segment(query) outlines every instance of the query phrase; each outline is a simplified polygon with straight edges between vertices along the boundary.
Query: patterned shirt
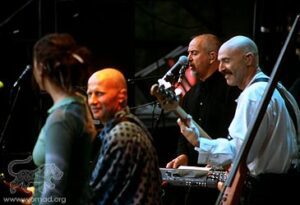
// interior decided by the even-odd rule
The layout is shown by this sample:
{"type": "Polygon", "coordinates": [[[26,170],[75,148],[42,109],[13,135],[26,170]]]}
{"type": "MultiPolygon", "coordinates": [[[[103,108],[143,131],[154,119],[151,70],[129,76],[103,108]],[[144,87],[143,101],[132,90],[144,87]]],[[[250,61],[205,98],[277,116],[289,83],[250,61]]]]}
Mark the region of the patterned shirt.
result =
{"type": "Polygon", "coordinates": [[[151,136],[142,123],[133,115],[129,111],[128,106],[127,108],[117,113],[114,119],[108,122],[104,127],[99,136],[102,143],[96,164],[92,173],[90,184],[93,191],[93,202],[96,204],[144,204],[159,204],[161,191],[160,193],[161,178],[156,151],[153,145],[151,136]]]}

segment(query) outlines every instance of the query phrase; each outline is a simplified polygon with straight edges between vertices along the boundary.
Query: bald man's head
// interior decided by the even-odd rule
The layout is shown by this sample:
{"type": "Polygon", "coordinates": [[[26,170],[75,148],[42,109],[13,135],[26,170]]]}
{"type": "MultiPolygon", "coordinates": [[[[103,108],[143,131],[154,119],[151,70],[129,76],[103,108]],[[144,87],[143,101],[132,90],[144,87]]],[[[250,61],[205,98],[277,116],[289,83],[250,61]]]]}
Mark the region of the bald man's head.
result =
{"type": "Polygon", "coordinates": [[[242,90],[246,87],[253,77],[257,72],[259,66],[258,63],[258,50],[256,44],[249,38],[245,36],[235,36],[227,41],[220,47],[219,51],[218,58],[220,62],[219,66],[219,70],[225,77],[227,84],[231,86],[236,86],[242,90]]]}
{"type": "Polygon", "coordinates": [[[227,41],[222,45],[220,49],[228,49],[240,51],[241,53],[245,54],[249,52],[253,54],[254,58],[254,66],[258,67],[259,61],[258,53],[258,49],[255,43],[249,38],[245,36],[239,36],[241,35],[233,37],[227,41]]]}
{"type": "Polygon", "coordinates": [[[218,51],[220,44],[221,44],[219,40],[215,35],[211,34],[202,34],[193,38],[190,42],[188,48],[188,55],[189,65],[191,69],[194,76],[199,80],[204,81],[208,78],[215,72],[217,71],[218,67],[218,61],[217,59],[218,51]]]}
{"type": "Polygon", "coordinates": [[[195,37],[194,37],[192,41],[195,41],[198,46],[199,47],[207,52],[215,51],[217,53],[220,46],[221,46],[221,42],[218,38],[218,37],[212,34],[202,34],[195,37]]]}
{"type": "Polygon", "coordinates": [[[88,102],[91,108],[94,118],[99,120],[104,123],[114,117],[115,113],[127,106],[127,86],[125,78],[123,74],[118,70],[114,68],[106,68],[100,70],[96,72],[89,78],[88,83],[88,87],[87,91],[88,97],[88,102]]]}
{"type": "Polygon", "coordinates": [[[114,68],[105,68],[96,72],[89,78],[89,82],[92,81],[96,81],[109,84],[116,89],[123,89],[123,88],[127,90],[127,86],[125,78],[123,74],[118,70],[114,68]]]}

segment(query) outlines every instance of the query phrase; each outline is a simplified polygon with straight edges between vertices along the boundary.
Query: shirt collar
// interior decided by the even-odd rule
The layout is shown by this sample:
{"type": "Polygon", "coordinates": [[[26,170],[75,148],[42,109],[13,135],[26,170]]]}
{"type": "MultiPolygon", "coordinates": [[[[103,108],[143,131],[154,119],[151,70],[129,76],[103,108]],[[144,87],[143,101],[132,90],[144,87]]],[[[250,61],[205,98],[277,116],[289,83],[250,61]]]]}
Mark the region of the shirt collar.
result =
{"type": "Polygon", "coordinates": [[[64,98],[60,100],[54,104],[53,105],[48,111],[49,114],[62,107],[73,103],[74,102],[79,102],[77,101],[81,102],[80,99],[73,97],[67,97],[65,98],[64,98]]]}
{"type": "Polygon", "coordinates": [[[116,113],[115,112],[114,118],[110,120],[106,123],[105,124],[104,128],[103,129],[99,135],[99,138],[102,140],[104,140],[105,135],[117,124],[120,119],[129,114],[130,114],[130,110],[128,106],[125,107],[125,108],[121,110],[116,113]]]}
{"type": "Polygon", "coordinates": [[[245,88],[245,89],[249,87],[255,79],[263,77],[267,77],[261,70],[259,67],[256,73],[245,88]]]}

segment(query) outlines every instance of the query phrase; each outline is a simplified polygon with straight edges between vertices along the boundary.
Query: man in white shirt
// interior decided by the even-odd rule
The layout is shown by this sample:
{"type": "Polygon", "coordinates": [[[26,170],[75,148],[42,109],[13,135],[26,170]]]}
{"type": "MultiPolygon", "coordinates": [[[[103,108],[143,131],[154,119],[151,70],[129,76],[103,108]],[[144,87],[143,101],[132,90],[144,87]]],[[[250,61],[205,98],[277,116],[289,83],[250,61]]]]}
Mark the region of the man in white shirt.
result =
{"type": "MultiPolygon", "coordinates": [[[[244,36],[235,36],[223,44],[219,51],[218,58],[220,62],[219,66],[219,70],[224,76],[228,85],[232,86],[236,86],[243,91],[237,99],[237,106],[235,115],[228,129],[229,133],[228,139],[222,138],[211,140],[200,137],[192,122],[187,126],[179,120],[178,123],[184,136],[195,146],[199,153],[198,163],[203,163],[220,166],[231,164],[238,153],[247,133],[249,126],[254,119],[256,111],[266,88],[267,82],[256,80],[268,77],[259,69],[259,63],[258,50],[256,44],[250,39],[244,36]]],[[[299,158],[299,149],[297,144],[300,124],[300,112],[296,102],[292,96],[280,83],[275,90],[269,103],[265,114],[249,152],[246,163],[251,176],[256,177],[262,174],[281,174],[288,173],[291,167],[295,166],[299,158]],[[292,120],[283,97],[277,89],[282,89],[283,94],[292,105],[292,111],[295,113],[296,119],[292,120]]],[[[263,202],[267,202],[263,199],[257,203],[263,202]]],[[[267,198],[271,197],[268,194],[267,198]]]]}

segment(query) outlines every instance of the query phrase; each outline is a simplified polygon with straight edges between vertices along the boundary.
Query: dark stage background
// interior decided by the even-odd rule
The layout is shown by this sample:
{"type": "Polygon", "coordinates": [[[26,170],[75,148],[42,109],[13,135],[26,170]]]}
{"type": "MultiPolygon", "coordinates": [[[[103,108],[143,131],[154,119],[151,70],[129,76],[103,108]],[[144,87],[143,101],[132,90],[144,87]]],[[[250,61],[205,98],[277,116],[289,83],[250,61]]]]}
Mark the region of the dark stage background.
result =
{"type": "MultiPolygon", "coordinates": [[[[159,156],[160,165],[163,166],[176,155],[176,146],[178,129],[175,124],[176,118],[171,114],[163,113],[151,103],[155,100],[149,93],[150,87],[168,70],[167,59],[176,59],[181,55],[186,54],[186,48],[192,36],[202,33],[216,33],[223,41],[237,34],[249,36],[256,41],[260,49],[261,65],[266,73],[270,74],[296,15],[300,13],[300,7],[298,1],[278,1],[271,3],[265,0],[238,1],[198,0],[134,0],[37,0],[2,0],[0,8],[0,80],[4,85],[0,90],[0,126],[2,135],[1,150],[1,171],[6,172],[8,162],[14,159],[23,159],[30,155],[38,135],[39,130],[45,119],[47,110],[51,104],[48,95],[40,94],[32,87],[31,75],[25,76],[12,113],[12,101],[17,92],[12,86],[27,64],[31,64],[32,58],[32,47],[35,41],[45,34],[52,32],[67,32],[73,35],[79,43],[90,48],[94,55],[95,68],[116,67],[122,70],[129,80],[130,106],[134,107],[133,111],[145,122],[152,133],[159,156]]],[[[284,68],[281,79],[284,85],[289,88],[299,76],[300,42],[300,36],[299,31],[282,64],[284,68]]]]}

